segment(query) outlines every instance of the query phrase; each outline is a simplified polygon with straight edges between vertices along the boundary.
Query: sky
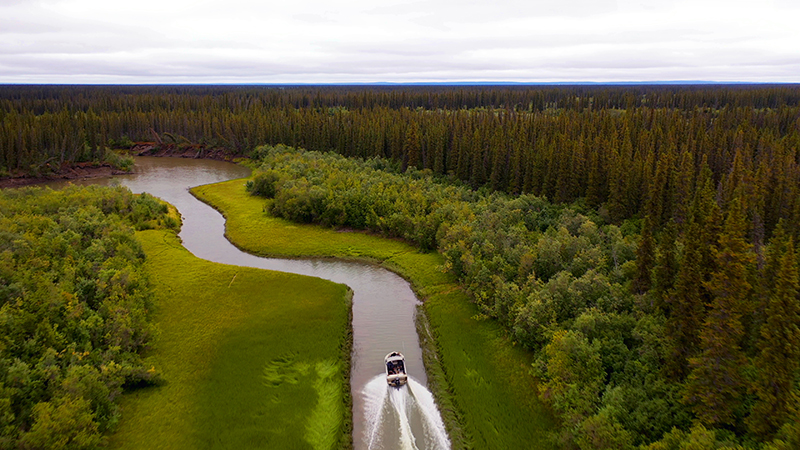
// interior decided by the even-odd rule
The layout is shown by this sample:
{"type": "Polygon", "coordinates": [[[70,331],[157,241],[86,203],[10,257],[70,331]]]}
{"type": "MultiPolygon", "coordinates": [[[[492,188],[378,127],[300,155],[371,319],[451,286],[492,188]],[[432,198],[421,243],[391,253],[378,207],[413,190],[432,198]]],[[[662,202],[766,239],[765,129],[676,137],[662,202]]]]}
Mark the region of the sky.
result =
{"type": "Polygon", "coordinates": [[[361,83],[456,82],[646,82],[651,81],[800,82],[800,0],[658,0],[418,0],[257,0],[0,0],[0,83],[117,84],[184,83],[361,83]]]}

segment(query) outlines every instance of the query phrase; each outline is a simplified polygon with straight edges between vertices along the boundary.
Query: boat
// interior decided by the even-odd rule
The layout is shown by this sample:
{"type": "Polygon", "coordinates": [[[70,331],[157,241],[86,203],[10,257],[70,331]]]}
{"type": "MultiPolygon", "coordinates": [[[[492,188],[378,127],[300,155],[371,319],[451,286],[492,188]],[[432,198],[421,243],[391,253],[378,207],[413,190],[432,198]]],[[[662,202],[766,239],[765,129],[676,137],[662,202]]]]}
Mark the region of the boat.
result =
{"type": "Polygon", "coordinates": [[[390,352],[385,358],[385,364],[388,386],[399,387],[407,383],[407,375],[405,366],[404,357],[400,352],[390,352]]]}

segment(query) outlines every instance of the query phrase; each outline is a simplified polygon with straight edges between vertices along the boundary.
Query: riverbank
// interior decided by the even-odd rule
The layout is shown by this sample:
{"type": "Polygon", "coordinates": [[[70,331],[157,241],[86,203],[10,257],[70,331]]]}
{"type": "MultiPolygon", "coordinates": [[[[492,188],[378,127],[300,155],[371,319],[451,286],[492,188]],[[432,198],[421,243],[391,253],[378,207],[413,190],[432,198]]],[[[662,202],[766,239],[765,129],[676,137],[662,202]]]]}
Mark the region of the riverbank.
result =
{"type": "MultiPolygon", "coordinates": [[[[74,163],[66,162],[60,165],[47,163],[37,170],[38,174],[15,172],[5,177],[0,178],[0,188],[14,188],[46,183],[58,180],[80,180],[111,177],[115,175],[122,175],[131,174],[132,171],[121,168],[111,163],[120,157],[112,157],[111,162],[84,162],[74,163]]],[[[120,154],[130,156],[144,156],[207,159],[219,161],[234,162],[243,158],[244,156],[219,147],[211,147],[201,144],[171,144],[152,142],[136,142],[128,149],[121,149],[109,150],[109,154],[120,154]]]]}
{"type": "Polygon", "coordinates": [[[75,180],[80,179],[103,178],[109,177],[115,175],[120,175],[129,174],[130,172],[118,169],[107,163],[77,163],[79,164],[65,165],[49,174],[42,176],[20,175],[0,179],[0,188],[14,188],[34,185],[56,180],[75,180]]]}
{"type": "Polygon", "coordinates": [[[155,287],[158,304],[154,319],[160,331],[148,360],[161,372],[164,385],[130,392],[122,401],[122,419],[109,439],[109,448],[127,449],[262,448],[297,448],[301,442],[314,449],[351,448],[349,379],[350,329],[350,291],[346,286],[310,277],[214,263],[197,258],[182,246],[174,231],[151,230],[136,233],[147,256],[147,269],[155,287]]]}
{"type": "Polygon", "coordinates": [[[172,144],[153,142],[137,142],[127,151],[130,155],[141,156],[166,157],[195,158],[208,159],[231,162],[244,157],[244,156],[219,147],[212,147],[202,144],[172,144]]]}
{"type": "Polygon", "coordinates": [[[239,248],[260,256],[301,257],[332,257],[377,262],[406,278],[422,300],[441,366],[439,370],[428,368],[431,385],[440,407],[455,448],[528,448],[535,444],[536,448],[552,448],[547,441],[548,431],[553,428],[553,418],[538,399],[536,382],[530,374],[531,354],[513,346],[494,322],[476,319],[478,311],[459,287],[454,278],[442,270],[443,259],[436,253],[421,253],[408,244],[361,233],[343,232],[311,225],[296,224],[272,217],[264,213],[264,200],[246,194],[243,179],[192,188],[192,194],[221,211],[227,219],[225,236],[239,248]]]}

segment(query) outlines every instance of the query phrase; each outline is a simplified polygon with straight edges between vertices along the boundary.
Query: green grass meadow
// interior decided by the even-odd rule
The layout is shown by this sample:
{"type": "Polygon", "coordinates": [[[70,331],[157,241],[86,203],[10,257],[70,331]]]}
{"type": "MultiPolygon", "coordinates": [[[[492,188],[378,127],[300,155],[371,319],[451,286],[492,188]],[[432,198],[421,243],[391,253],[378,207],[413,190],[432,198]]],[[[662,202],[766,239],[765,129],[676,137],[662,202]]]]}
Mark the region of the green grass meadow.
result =
{"type": "Polygon", "coordinates": [[[154,316],[160,332],[148,358],[163,377],[164,384],[127,393],[122,400],[123,418],[109,440],[110,447],[120,449],[208,449],[212,448],[319,449],[337,449],[351,446],[351,421],[349,408],[350,292],[345,286],[310,277],[218,264],[196,258],[181,246],[178,237],[171,231],[152,230],[137,233],[147,256],[147,267],[156,289],[158,308],[154,316]]]}
{"type": "MultiPolygon", "coordinates": [[[[407,243],[356,232],[343,232],[311,225],[300,225],[269,216],[263,210],[265,200],[246,194],[243,179],[194,188],[191,192],[220,211],[227,217],[226,234],[233,243],[248,252],[261,255],[294,257],[309,256],[337,257],[376,261],[405,277],[424,301],[424,309],[437,347],[438,367],[427,367],[428,377],[440,404],[447,405],[443,412],[455,448],[497,449],[526,448],[546,449],[555,447],[547,439],[548,432],[554,427],[552,416],[537,398],[537,381],[530,376],[532,359],[528,353],[511,345],[495,322],[478,320],[478,311],[459,287],[452,276],[443,272],[441,256],[435,252],[421,253],[407,243]]],[[[426,358],[426,367],[428,361],[437,362],[435,358],[426,358]]]]}

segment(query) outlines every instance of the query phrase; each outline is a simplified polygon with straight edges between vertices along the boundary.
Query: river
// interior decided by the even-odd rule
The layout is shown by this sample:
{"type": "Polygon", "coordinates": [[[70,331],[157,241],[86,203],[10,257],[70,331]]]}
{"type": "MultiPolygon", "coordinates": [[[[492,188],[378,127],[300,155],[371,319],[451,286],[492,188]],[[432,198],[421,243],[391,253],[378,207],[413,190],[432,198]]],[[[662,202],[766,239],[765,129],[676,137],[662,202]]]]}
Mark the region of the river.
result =
{"type": "Polygon", "coordinates": [[[416,307],[419,303],[407,281],[392,272],[375,265],[331,259],[283,259],[258,257],[241,251],[224,238],[225,220],[219,213],[190,194],[189,187],[248,177],[251,170],[242,166],[224,162],[200,159],[137,157],[135,164],[135,174],[75,181],[74,184],[121,184],[135,193],[148,192],[176,206],[181,213],[183,224],[179,235],[185,247],[197,257],[220,263],[293,273],[317,277],[348,285],[353,291],[353,342],[351,385],[353,399],[354,445],[357,450],[424,449],[447,449],[450,444],[430,392],[426,389],[427,381],[415,325],[416,307]],[[411,381],[402,388],[389,388],[385,382],[383,357],[391,351],[399,351],[404,354],[411,381]]]}

